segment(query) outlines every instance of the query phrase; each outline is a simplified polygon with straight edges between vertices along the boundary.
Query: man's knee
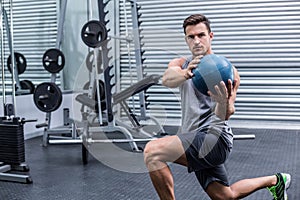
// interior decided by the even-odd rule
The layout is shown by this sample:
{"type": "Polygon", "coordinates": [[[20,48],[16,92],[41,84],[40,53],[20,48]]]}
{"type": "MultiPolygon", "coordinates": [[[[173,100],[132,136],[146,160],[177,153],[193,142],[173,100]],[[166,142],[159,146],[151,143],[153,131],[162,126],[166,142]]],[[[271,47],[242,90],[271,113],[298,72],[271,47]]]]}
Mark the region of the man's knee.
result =
{"type": "Polygon", "coordinates": [[[215,193],[210,195],[209,193],[209,195],[211,199],[216,200],[235,200],[234,195],[230,192],[226,193],[222,193],[216,192],[215,193]]]}
{"type": "Polygon", "coordinates": [[[160,144],[158,142],[154,141],[151,141],[147,143],[144,149],[144,161],[149,171],[155,171],[160,169],[166,166],[166,163],[163,161],[161,151],[159,148],[160,148],[160,144]]]}
{"type": "Polygon", "coordinates": [[[167,136],[169,137],[162,138],[148,142],[144,150],[144,160],[149,169],[150,164],[154,166],[156,165],[160,167],[165,166],[167,162],[175,162],[179,164],[186,165],[187,165],[184,149],[181,145],[181,141],[175,136],[167,136]]]}
{"type": "Polygon", "coordinates": [[[154,159],[158,159],[156,150],[157,150],[155,146],[158,146],[155,143],[155,141],[149,141],[146,145],[144,149],[144,161],[147,165],[150,162],[156,160],[154,159]],[[155,156],[156,154],[156,158],[155,156]]]}
{"type": "Polygon", "coordinates": [[[206,190],[206,192],[210,197],[211,199],[216,200],[232,200],[236,199],[234,194],[230,187],[226,186],[223,185],[223,184],[216,182],[211,182],[213,183],[209,184],[206,190]]]}

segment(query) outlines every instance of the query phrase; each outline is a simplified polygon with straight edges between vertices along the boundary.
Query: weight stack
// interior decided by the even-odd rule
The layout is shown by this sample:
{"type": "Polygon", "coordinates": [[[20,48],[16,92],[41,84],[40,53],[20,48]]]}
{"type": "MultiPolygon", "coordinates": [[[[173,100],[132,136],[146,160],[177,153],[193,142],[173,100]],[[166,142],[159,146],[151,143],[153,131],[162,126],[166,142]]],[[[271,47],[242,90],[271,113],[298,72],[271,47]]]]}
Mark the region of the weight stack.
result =
{"type": "Polygon", "coordinates": [[[7,119],[6,117],[2,117],[1,119],[0,117],[0,162],[2,162],[6,164],[15,165],[19,165],[24,162],[25,162],[25,158],[24,137],[24,131],[23,127],[24,123],[19,120],[19,118],[7,119]]]}

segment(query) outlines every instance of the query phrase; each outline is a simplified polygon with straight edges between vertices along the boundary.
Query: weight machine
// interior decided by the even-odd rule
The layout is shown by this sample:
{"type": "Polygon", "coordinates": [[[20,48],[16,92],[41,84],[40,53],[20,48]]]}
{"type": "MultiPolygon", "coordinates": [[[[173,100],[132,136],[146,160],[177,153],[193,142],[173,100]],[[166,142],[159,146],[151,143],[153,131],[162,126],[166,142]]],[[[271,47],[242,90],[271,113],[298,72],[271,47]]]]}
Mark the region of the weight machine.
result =
{"type": "MultiPolygon", "coordinates": [[[[8,70],[11,74],[13,73],[14,74],[15,86],[15,91],[16,95],[31,94],[32,94],[35,88],[35,85],[29,80],[24,80],[20,81],[19,79],[19,75],[25,72],[27,66],[27,62],[25,56],[19,52],[15,52],[13,47],[11,43],[8,43],[9,48],[10,50],[10,54],[7,59],[7,64],[8,70]],[[14,70],[13,66],[15,66],[14,70]]],[[[6,30],[10,30],[8,15],[3,5],[2,8],[2,13],[4,25],[6,30]]],[[[12,42],[13,36],[10,31],[6,31],[8,40],[12,42]]]]}
{"type": "Polygon", "coordinates": [[[159,130],[155,135],[164,134],[164,129],[154,117],[148,117],[146,114],[146,108],[144,91],[153,85],[157,84],[161,77],[157,75],[144,76],[142,67],[143,63],[139,31],[138,8],[136,1],[132,0],[128,1],[130,4],[132,16],[132,23],[133,35],[132,40],[128,37],[124,38],[113,36],[108,36],[109,30],[105,27],[109,21],[104,21],[108,12],[104,12],[108,2],[104,3],[103,0],[98,0],[99,20],[92,19],[85,24],[82,29],[81,36],[83,41],[88,47],[93,49],[93,63],[89,70],[88,93],[77,95],[75,99],[83,105],[82,112],[82,116],[83,126],[81,130],[82,142],[82,153],[83,163],[87,165],[88,151],[89,147],[94,143],[129,143],[132,151],[140,152],[141,148],[137,146],[137,142],[146,142],[155,139],[154,135],[143,130],[143,125],[139,122],[142,120],[151,120],[159,130]],[[111,75],[111,70],[113,70],[113,66],[109,64],[110,58],[108,56],[110,49],[107,44],[112,39],[125,39],[128,43],[133,41],[135,50],[135,58],[137,75],[138,81],[122,91],[112,94],[112,88],[115,86],[112,82],[113,75],[111,75]],[[135,94],[139,94],[140,112],[140,117],[133,112],[127,103],[127,99],[135,94]],[[93,136],[98,133],[107,134],[116,132],[121,132],[125,137],[125,139],[94,139],[93,136]],[[122,122],[121,119],[115,119],[113,106],[121,105],[130,124],[122,122]]]}
{"type": "Polygon", "coordinates": [[[51,48],[45,51],[44,55],[42,60],[44,68],[51,74],[51,78],[50,82],[45,82],[38,85],[37,86],[33,95],[33,99],[35,104],[40,111],[46,112],[45,122],[40,124],[36,124],[36,128],[44,128],[43,137],[43,146],[47,146],[49,144],[58,144],[81,143],[81,139],[79,137],[77,133],[76,126],[73,119],[70,118],[68,108],[63,108],[63,126],[55,128],[51,127],[51,112],[57,110],[61,105],[63,98],[63,93],[56,83],[55,84],[57,75],[63,68],[65,64],[65,58],[63,53],[60,49],[62,40],[66,9],[67,7],[67,0],[63,0],[61,5],[57,36],[55,48],[51,48]]]}
{"type": "Polygon", "coordinates": [[[15,78],[18,70],[16,64],[15,56],[13,47],[13,9],[12,0],[9,1],[10,9],[10,26],[8,23],[7,13],[6,12],[2,1],[0,2],[1,12],[0,20],[1,28],[0,26],[1,40],[1,55],[2,77],[2,92],[4,112],[5,117],[0,117],[0,181],[9,181],[23,183],[32,183],[32,180],[29,174],[29,168],[27,164],[25,164],[24,132],[23,125],[27,122],[37,120],[29,120],[21,119],[15,116],[15,98],[17,87],[14,87],[17,82],[15,78]],[[4,61],[4,39],[3,20],[6,28],[9,50],[10,49],[11,56],[9,57],[11,65],[10,64],[12,79],[12,103],[7,103],[6,90],[5,74],[4,61]]]}

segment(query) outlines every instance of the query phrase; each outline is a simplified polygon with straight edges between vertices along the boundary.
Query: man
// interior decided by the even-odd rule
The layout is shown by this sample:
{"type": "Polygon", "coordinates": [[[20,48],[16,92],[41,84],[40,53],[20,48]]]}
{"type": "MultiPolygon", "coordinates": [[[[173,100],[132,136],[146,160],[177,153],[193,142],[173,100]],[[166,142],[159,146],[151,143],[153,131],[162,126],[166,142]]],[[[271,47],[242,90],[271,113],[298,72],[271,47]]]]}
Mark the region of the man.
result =
{"type": "Polygon", "coordinates": [[[202,94],[194,88],[191,78],[193,77],[192,71],[205,55],[213,53],[211,45],[214,36],[211,30],[209,20],[203,15],[197,14],[189,16],[184,22],[183,26],[186,42],[192,54],[192,58],[176,58],[169,62],[168,67],[163,76],[163,85],[172,88],[179,87],[181,95],[182,109],[182,125],[179,134],[162,138],[149,142],[144,149],[144,155],[145,163],[149,171],[150,177],[160,199],[164,200],[175,199],[173,178],[167,162],[173,162],[187,167],[189,172],[194,172],[200,184],[211,199],[240,199],[247,196],[258,189],[268,188],[275,199],[287,199],[286,191],[290,184],[291,176],[282,172],[275,175],[242,180],[230,185],[229,184],[224,163],[228,157],[233,145],[233,133],[227,123],[230,117],[235,112],[234,104],[238,87],[240,83],[240,78],[236,69],[234,67],[234,82],[229,81],[226,83],[222,82],[214,87],[216,91],[215,94],[208,92],[209,96],[202,94]]]}

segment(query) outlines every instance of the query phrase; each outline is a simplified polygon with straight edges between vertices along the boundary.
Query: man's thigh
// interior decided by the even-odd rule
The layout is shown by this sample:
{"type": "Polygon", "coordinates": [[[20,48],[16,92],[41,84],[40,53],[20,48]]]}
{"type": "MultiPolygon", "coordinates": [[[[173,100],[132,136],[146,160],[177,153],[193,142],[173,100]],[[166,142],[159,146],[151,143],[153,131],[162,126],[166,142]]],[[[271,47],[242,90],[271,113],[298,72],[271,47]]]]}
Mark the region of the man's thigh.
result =
{"type": "Polygon", "coordinates": [[[148,142],[146,149],[150,147],[152,156],[158,156],[160,161],[168,162],[172,162],[187,166],[187,159],[186,161],[185,151],[182,145],[181,140],[177,137],[179,136],[173,135],[175,136],[168,136],[155,140],[148,142]]]}

